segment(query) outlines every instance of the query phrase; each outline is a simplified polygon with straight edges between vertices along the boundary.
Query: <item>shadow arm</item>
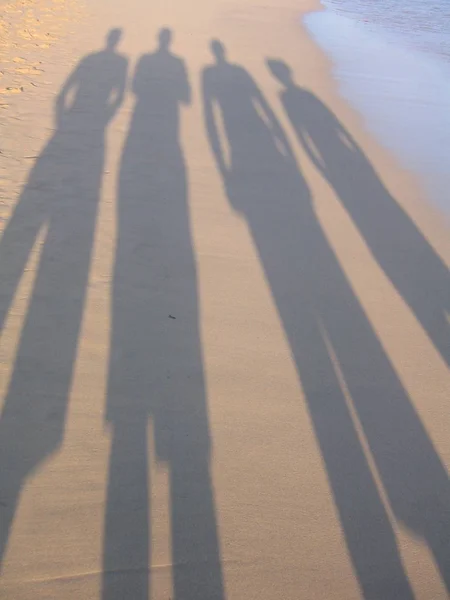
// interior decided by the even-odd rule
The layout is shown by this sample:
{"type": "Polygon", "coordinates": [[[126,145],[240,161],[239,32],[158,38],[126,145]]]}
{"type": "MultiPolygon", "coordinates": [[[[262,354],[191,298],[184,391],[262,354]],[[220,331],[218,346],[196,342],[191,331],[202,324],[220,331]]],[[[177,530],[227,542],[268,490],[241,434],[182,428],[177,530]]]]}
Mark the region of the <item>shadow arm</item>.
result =
{"type": "MultiPolygon", "coordinates": [[[[324,161],[313,139],[309,134],[305,127],[299,127],[297,132],[301,143],[305,152],[311,161],[320,172],[327,177],[328,169],[327,165],[324,161]]],[[[341,142],[347,146],[356,156],[362,156],[362,153],[357,143],[351,135],[333,114],[330,124],[330,131],[334,131],[333,136],[340,138],[341,142]]]]}
{"type": "Polygon", "coordinates": [[[275,114],[262,93],[255,83],[253,85],[253,95],[256,101],[259,105],[268,122],[274,136],[280,144],[285,156],[295,162],[294,155],[290,144],[286,136],[282,127],[275,114]]]}
{"type": "Polygon", "coordinates": [[[342,124],[337,117],[334,117],[334,122],[336,130],[338,134],[341,138],[352,151],[358,154],[362,154],[361,150],[360,150],[359,146],[351,134],[342,124]]]}
{"type": "Polygon", "coordinates": [[[64,115],[67,110],[67,99],[69,95],[74,89],[78,87],[82,65],[80,63],[69,76],[62,87],[56,99],[55,105],[56,119],[58,124],[60,123],[64,115]]]}
{"type": "Polygon", "coordinates": [[[135,69],[133,78],[132,83],[132,91],[137,98],[141,95],[143,84],[142,85],[143,79],[145,82],[145,57],[139,60],[135,69]]]}
{"type": "Polygon", "coordinates": [[[218,168],[223,179],[227,180],[227,170],[216,121],[214,115],[213,105],[214,95],[211,89],[211,85],[208,79],[208,74],[204,72],[202,81],[203,110],[204,114],[205,126],[209,143],[218,168]]]}
{"type": "Polygon", "coordinates": [[[119,72],[115,88],[112,90],[111,99],[108,108],[108,119],[111,119],[115,114],[121,105],[124,99],[126,90],[127,75],[128,69],[128,61],[124,59],[119,72]]]}
{"type": "Polygon", "coordinates": [[[326,165],[321,158],[318,152],[316,147],[307,131],[304,127],[297,127],[296,130],[299,140],[306,154],[311,161],[314,165],[322,174],[326,176],[327,169],[326,165]]]}
{"type": "Polygon", "coordinates": [[[185,105],[190,105],[192,96],[191,88],[187,71],[185,64],[181,61],[181,75],[180,79],[181,83],[180,90],[180,102],[185,105]]]}

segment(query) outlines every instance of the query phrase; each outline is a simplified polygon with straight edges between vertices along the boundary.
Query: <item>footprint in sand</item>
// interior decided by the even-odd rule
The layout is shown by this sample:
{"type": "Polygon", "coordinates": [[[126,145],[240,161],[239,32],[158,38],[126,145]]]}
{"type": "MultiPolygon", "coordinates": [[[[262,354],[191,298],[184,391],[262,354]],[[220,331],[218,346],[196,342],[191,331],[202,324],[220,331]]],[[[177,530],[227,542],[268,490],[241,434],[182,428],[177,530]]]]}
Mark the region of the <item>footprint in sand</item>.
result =
{"type": "Polygon", "coordinates": [[[15,72],[21,74],[26,74],[41,75],[44,71],[35,67],[20,67],[15,69],[15,72]]]}
{"type": "Polygon", "coordinates": [[[9,95],[14,94],[18,94],[23,92],[24,90],[25,89],[21,86],[19,87],[12,87],[0,88],[0,94],[9,95]]]}

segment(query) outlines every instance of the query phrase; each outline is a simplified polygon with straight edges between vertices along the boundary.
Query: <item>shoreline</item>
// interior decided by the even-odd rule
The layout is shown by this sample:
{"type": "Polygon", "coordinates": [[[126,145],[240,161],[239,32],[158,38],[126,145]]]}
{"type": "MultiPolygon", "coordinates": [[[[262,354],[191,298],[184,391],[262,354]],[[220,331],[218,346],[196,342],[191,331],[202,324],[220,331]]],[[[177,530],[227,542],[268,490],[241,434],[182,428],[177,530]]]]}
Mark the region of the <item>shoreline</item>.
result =
{"type": "Polygon", "coordinates": [[[395,155],[407,169],[419,176],[425,187],[425,194],[448,222],[450,208],[445,200],[448,183],[447,165],[442,157],[450,139],[450,123],[446,117],[446,101],[450,88],[446,85],[444,75],[449,67],[440,55],[428,54],[406,44],[406,33],[397,36],[377,25],[370,26],[370,21],[363,19],[364,15],[347,16],[332,8],[324,7],[325,11],[316,11],[303,17],[308,32],[332,60],[332,74],[338,84],[341,95],[362,115],[369,130],[384,147],[395,155]]]}
{"type": "Polygon", "coordinates": [[[330,85],[324,87],[324,93],[330,100],[331,104],[337,103],[351,131],[355,131],[364,146],[367,144],[369,156],[373,153],[376,164],[380,160],[378,169],[386,178],[390,189],[395,191],[397,187],[401,194],[401,198],[397,199],[401,205],[411,216],[440,254],[445,263],[450,267],[450,250],[448,242],[448,232],[449,226],[448,215],[439,207],[431,196],[431,192],[425,176],[414,168],[407,165],[398,150],[393,150],[382,136],[372,130],[370,116],[363,113],[353,100],[342,91],[342,79],[336,71],[339,65],[335,61],[331,53],[327,52],[314,38],[304,21],[307,16],[316,13],[325,13],[331,11],[318,0],[310,3],[306,9],[298,12],[298,19],[299,25],[305,35],[309,37],[323,57],[323,72],[330,85]]]}

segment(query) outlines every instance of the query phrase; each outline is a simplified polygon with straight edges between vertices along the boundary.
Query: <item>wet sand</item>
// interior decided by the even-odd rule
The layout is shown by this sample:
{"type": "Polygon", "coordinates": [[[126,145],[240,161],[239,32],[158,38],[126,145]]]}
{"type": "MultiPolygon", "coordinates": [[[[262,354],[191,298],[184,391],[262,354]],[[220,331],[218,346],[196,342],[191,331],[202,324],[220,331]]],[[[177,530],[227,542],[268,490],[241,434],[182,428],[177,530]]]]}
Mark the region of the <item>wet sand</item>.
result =
{"type": "Polygon", "coordinates": [[[339,97],[328,61],[299,24],[299,12],[317,8],[316,3],[287,0],[207,0],[175,4],[99,0],[94,6],[84,7],[48,48],[35,49],[45,83],[9,96],[0,130],[6,149],[1,171],[0,310],[2,328],[0,340],[0,500],[1,596],[24,599],[249,599],[441,600],[450,588],[449,392],[450,314],[448,229],[429,205],[413,173],[406,172],[367,132],[360,117],[339,97]]]}

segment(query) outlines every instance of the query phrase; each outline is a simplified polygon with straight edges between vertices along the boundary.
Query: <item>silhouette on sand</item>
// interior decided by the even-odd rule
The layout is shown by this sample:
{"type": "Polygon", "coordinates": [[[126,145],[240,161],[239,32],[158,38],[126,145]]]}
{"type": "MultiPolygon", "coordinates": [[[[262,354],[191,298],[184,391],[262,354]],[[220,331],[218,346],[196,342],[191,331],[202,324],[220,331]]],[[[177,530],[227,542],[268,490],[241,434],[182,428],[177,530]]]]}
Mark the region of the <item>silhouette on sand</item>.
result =
{"type": "Polygon", "coordinates": [[[115,51],[122,32],[114,29],[108,35],[106,48],[83,59],[65,83],[56,102],[56,131],[36,161],[4,233],[0,245],[0,326],[3,327],[19,283],[35,245],[42,238],[35,282],[21,335],[13,372],[0,421],[0,470],[1,474],[0,535],[0,559],[5,550],[21,491],[28,477],[52,454],[57,451],[62,442],[69,395],[87,286],[103,171],[106,127],[122,102],[126,82],[127,60],[115,51]]]}
{"type": "Polygon", "coordinates": [[[180,108],[190,103],[191,92],[184,63],[171,52],[171,32],[166,29],[160,32],[158,49],[139,60],[132,84],[136,101],[122,157],[119,180],[117,249],[113,283],[111,355],[108,394],[107,418],[112,434],[105,527],[103,600],[129,598],[146,600],[150,597],[149,578],[151,527],[150,519],[152,488],[149,478],[149,460],[166,466],[169,473],[171,534],[174,598],[181,600],[220,599],[224,598],[212,485],[209,465],[211,448],[198,318],[197,276],[190,229],[187,174],[180,139],[180,108]],[[148,437],[149,422],[154,436],[148,437]]]}
{"type": "Polygon", "coordinates": [[[450,313],[450,274],[448,268],[404,210],[390,194],[357,143],[336,117],[316,95],[294,83],[289,66],[282,61],[268,60],[268,67],[284,87],[280,98],[295,132],[309,157],[333,188],[364,238],[374,257],[415,315],[446,362],[450,365],[450,325],[446,316],[450,313]]]}
{"type": "Polygon", "coordinates": [[[223,44],[215,40],[211,45],[215,62],[203,71],[203,93],[205,124],[212,152],[232,206],[245,217],[287,336],[320,448],[354,568],[365,599],[412,600],[414,595],[403,567],[393,529],[367,459],[354,418],[356,414],[396,517],[427,541],[445,580],[449,586],[449,491],[447,474],[396,373],[356,298],[316,216],[310,191],[294,159],[285,134],[252,77],[240,66],[228,62],[223,44]],[[228,152],[224,151],[215,116],[221,114],[228,152]]]}

